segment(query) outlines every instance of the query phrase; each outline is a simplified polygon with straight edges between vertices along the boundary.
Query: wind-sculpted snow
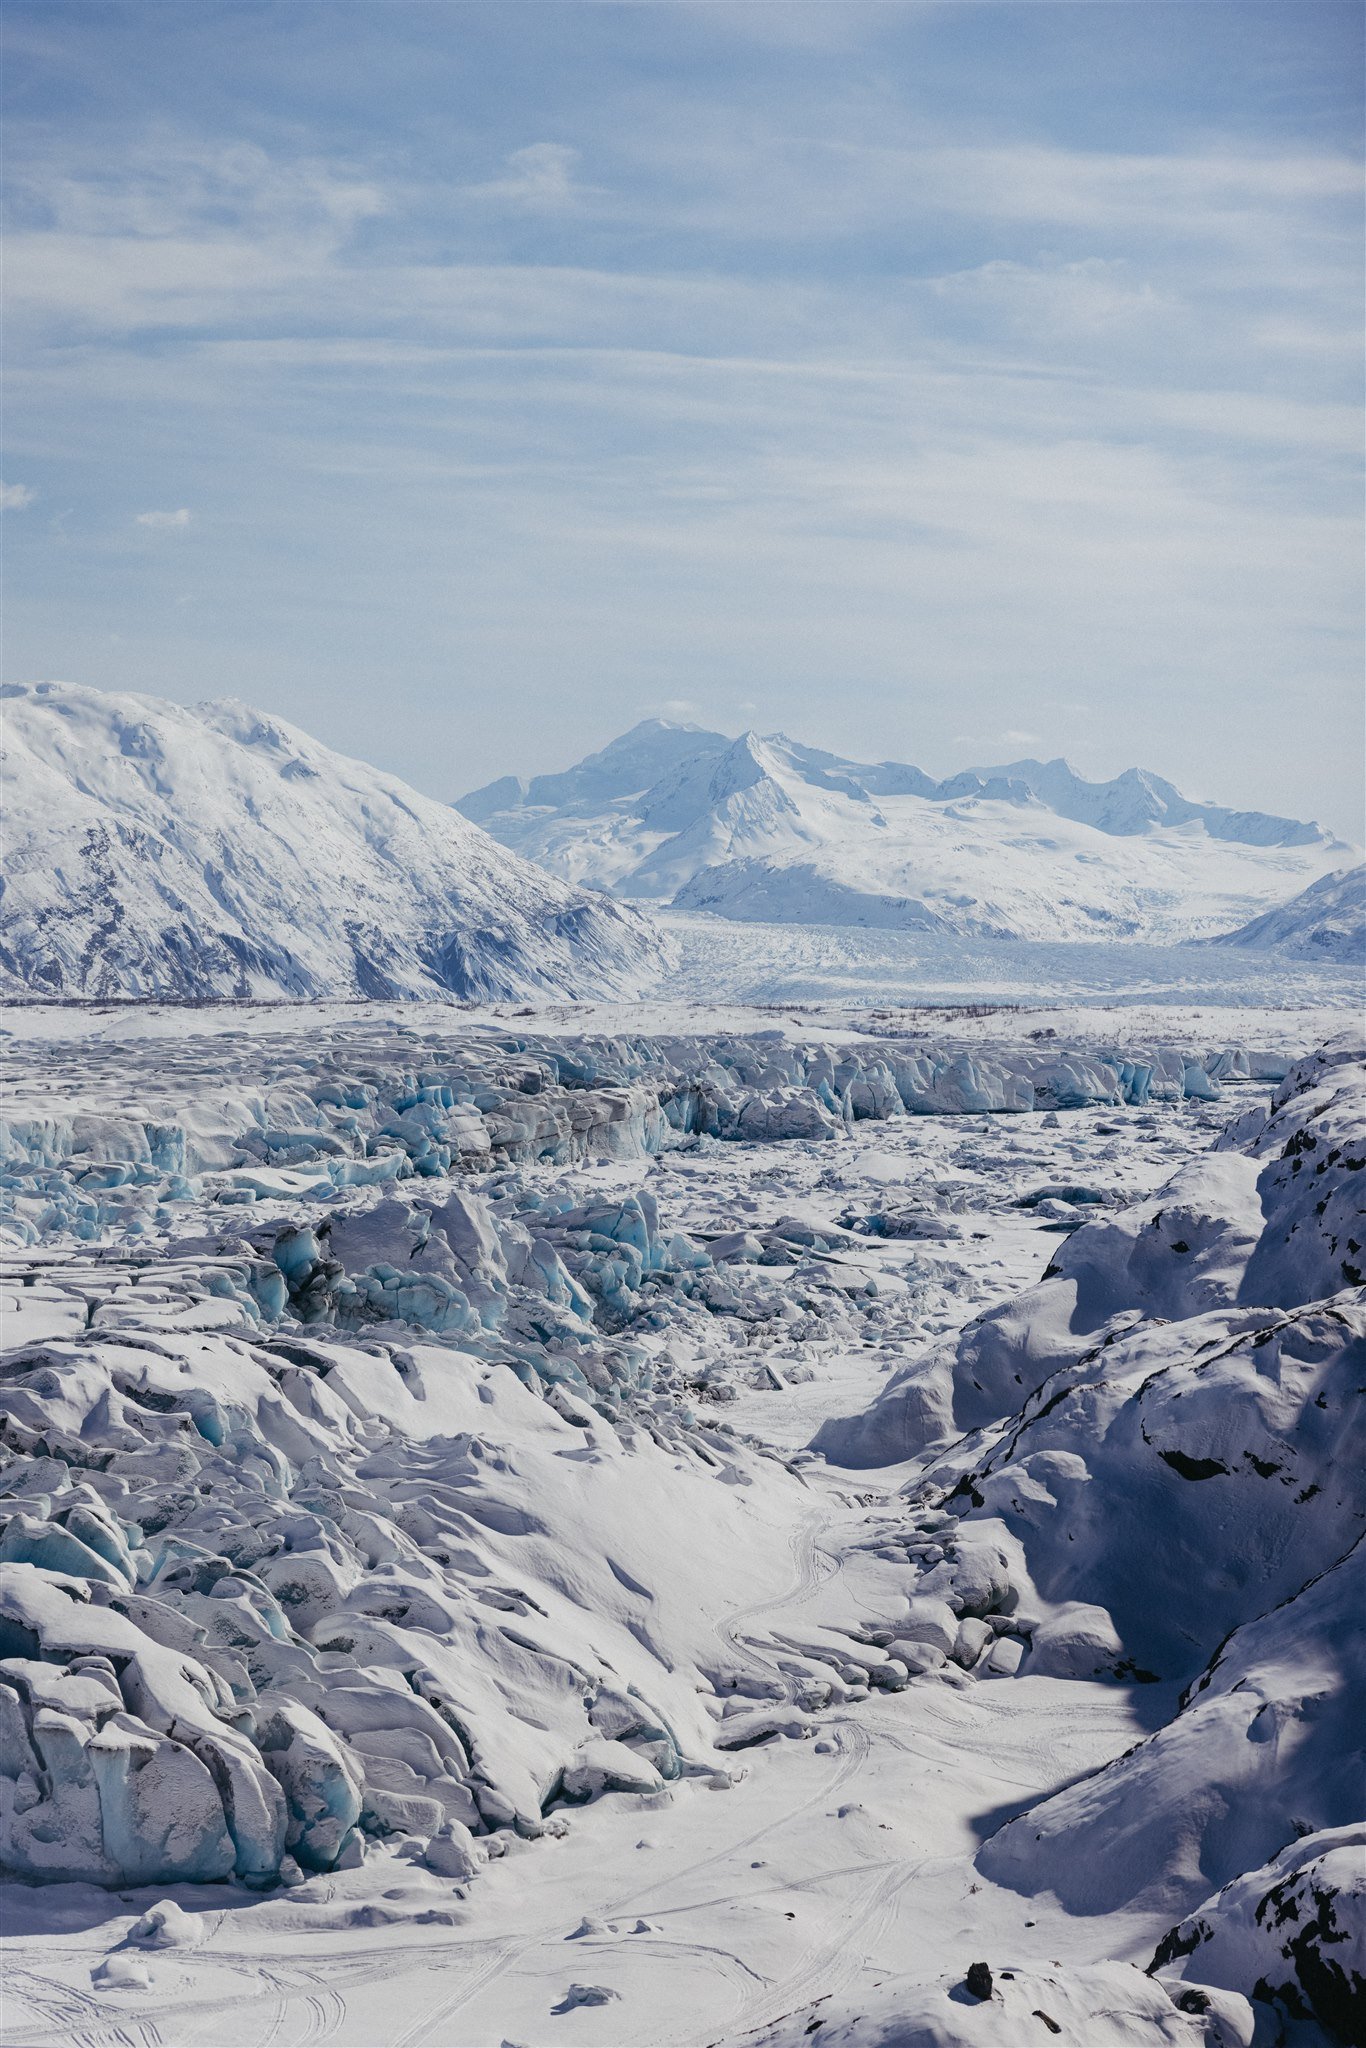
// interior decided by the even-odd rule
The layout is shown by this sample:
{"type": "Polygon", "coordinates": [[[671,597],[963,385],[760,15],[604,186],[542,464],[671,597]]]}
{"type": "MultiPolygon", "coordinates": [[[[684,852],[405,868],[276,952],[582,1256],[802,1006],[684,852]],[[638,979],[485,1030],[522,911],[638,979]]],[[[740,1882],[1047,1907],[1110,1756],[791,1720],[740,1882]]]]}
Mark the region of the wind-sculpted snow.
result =
{"type": "Polygon", "coordinates": [[[669,944],[637,914],[595,893],[575,889],[515,858],[456,813],[389,776],[339,755],[292,727],[232,702],[187,709],[156,699],[43,683],[5,687],[6,885],[0,917],[0,975],[10,985],[50,997],[442,997],[460,999],[634,992],[654,979],[669,944]]]}

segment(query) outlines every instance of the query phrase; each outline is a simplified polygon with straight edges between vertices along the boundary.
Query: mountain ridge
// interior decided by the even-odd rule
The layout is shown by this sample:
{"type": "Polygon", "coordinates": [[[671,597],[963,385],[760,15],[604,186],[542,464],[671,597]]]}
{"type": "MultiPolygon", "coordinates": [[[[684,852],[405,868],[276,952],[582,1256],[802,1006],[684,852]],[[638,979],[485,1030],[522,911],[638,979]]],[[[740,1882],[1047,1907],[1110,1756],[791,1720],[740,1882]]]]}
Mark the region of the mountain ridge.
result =
{"type": "Polygon", "coordinates": [[[0,901],[0,981],[47,996],[298,999],[319,996],[477,1000],[637,991],[657,972],[661,938],[640,912],[536,870],[447,806],[233,698],[187,708],[156,698],[50,683],[3,688],[3,771],[6,817],[6,881],[0,901]]]}
{"type": "Polygon", "coordinates": [[[1247,922],[1303,889],[1349,850],[1315,823],[1192,800],[1154,771],[1132,768],[1106,782],[1088,782],[1063,759],[1018,761],[935,779],[910,763],[862,763],[752,728],[736,736],[649,718],[565,772],[523,780],[506,777],[458,800],[457,808],[480,819],[497,839],[567,878],[634,900],[704,910],[735,920],[898,926],[989,939],[1104,938],[1173,942],[1210,937],[1247,922]]]}

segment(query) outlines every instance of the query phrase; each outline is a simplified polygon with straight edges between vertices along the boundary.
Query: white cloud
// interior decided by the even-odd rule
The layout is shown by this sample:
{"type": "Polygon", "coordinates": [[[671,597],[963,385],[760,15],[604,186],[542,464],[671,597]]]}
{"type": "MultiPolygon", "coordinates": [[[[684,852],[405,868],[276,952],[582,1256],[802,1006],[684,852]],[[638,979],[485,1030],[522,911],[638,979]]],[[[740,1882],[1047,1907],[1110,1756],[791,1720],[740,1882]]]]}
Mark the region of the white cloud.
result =
{"type": "Polygon", "coordinates": [[[191,512],[186,508],[182,507],[172,511],[153,510],[135,515],[137,523],[144,527],[157,530],[182,530],[188,527],[191,522],[191,512]]]}
{"type": "Polygon", "coordinates": [[[1027,731],[1010,729],[1000,733],[999,738],[1002,743],[1013,746],[1020,745],[1035,745],[1042,744],[1042,736],[1027,731]]]}
{"type": "Polygon", "coordinates": [[[565,211],[577,207],[590,188],[581,187],[574,181],[580,153],[574,147],[543,141],[515,150],[506,157],[507,175],[499,179],[463,188],[466,196],[497,200],[532,211],[565,211]]]}
{"type": "Polygon", "coordinates": [[[37,494],[33,488],[23,484],[7,484],[0,481],[0,509],[8,511],[22,511],[34,502],[37,494]]]}
{"type": "Polygon", "coordinates": [[[928,281],[934,297],[994,323],[1004,322],[1016,330],[1054,336],[1095,337],[1143,318],[1157,318],[1171,311],[1167,302],[1127,259],[1090,258],[1074,262],[1026,263],[998,258],[974,269],[947,274],[928,281]]]}
{"type": "Polygon", "coordinates": [[[376,184],[357,178],[346,166],[312,158],[280,160],[253,146],[218,148],[186,142],[133,152],[114,175],[104,163],[91,161],[74,171],[39,154],[11,170],[8,182],[27,217],[7,247],[7,292],[11,321],[74,322],[105,336],[152,321],[169,326],[194,326],[233,305],[260,304],[267,293],[308,294],[335,271],[355,230],[385,207],[376,184]]]}

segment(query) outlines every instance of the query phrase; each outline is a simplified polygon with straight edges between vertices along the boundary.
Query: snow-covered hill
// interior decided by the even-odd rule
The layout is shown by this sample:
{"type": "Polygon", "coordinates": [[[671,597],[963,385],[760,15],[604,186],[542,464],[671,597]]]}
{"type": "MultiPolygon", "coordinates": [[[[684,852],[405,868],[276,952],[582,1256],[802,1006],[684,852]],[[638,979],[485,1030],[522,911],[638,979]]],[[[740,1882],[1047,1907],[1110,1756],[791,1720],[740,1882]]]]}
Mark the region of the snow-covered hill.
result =
{"type": "Polygon", "coordinates": [[[1218,935],[1218,944],[1282,951],[1306,958],[1349,961],[1361,959],[1366,951],[1366,864],[1329,873],[1290,900],[1232,932],[1218,935]]]}
{"type": "Polygon", "coordinates": [[[862,764],[800,745],[780,735],[737,738],[651,719],[565,773],[523,783],[509,776],[461,799],[457,807],[506,845],[575,882],[737,920],[939,931],[975,938],[1180,941],[1216,934],[1272,905],[1342,861],[1346,848],[1315,824],[1188,801],[1168,781],[1134,768],[1107,783],[1088,783],[1063,762],[1024,761],[936,781],[915,767],[891,762],[862,764]]]}
{"type": "Polygon", "coordinates": [[[7,687],[3,701],[4,893],[0,905],[0,977],[47,996],[455,997],[631,993],[657,971],[662,944],[640,913],[532,868],[456,813],[371,767],[345,759],[291,726],[232,701],[184,709],[159,699],[47,683],[7,687]]]}

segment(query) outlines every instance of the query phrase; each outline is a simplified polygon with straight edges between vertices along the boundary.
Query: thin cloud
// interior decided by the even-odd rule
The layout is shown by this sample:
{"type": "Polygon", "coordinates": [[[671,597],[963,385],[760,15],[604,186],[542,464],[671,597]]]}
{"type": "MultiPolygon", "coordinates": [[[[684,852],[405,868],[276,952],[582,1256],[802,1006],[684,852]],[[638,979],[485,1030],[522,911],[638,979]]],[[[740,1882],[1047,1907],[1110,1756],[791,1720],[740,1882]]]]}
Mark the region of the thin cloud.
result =
{"type": "Polygon", "coordinates": [[[34,503],[37,493],[33,488],[24,484],[11,484],[0,482],[0,510],[11,511],[22,511],[34,503]]]}
{"type": "Polygon", "coordinates": [[[182,530],[190,526],[192,516],[188,508],[182,507],[172,511],[154,510],[135,515],[136,523],[143,527],[155,530],[182,530]]]}
{"type": "Polygon", "coordinates": [[[465,196],[498,201],[532,212],[560,212],[577,208],[593,188],[578,185],[575,175],[580,158],[579,150],[562,144],[542,141],[511,152],[505,159],[507,174],[500,179],[464,187],[465,196]]]}

